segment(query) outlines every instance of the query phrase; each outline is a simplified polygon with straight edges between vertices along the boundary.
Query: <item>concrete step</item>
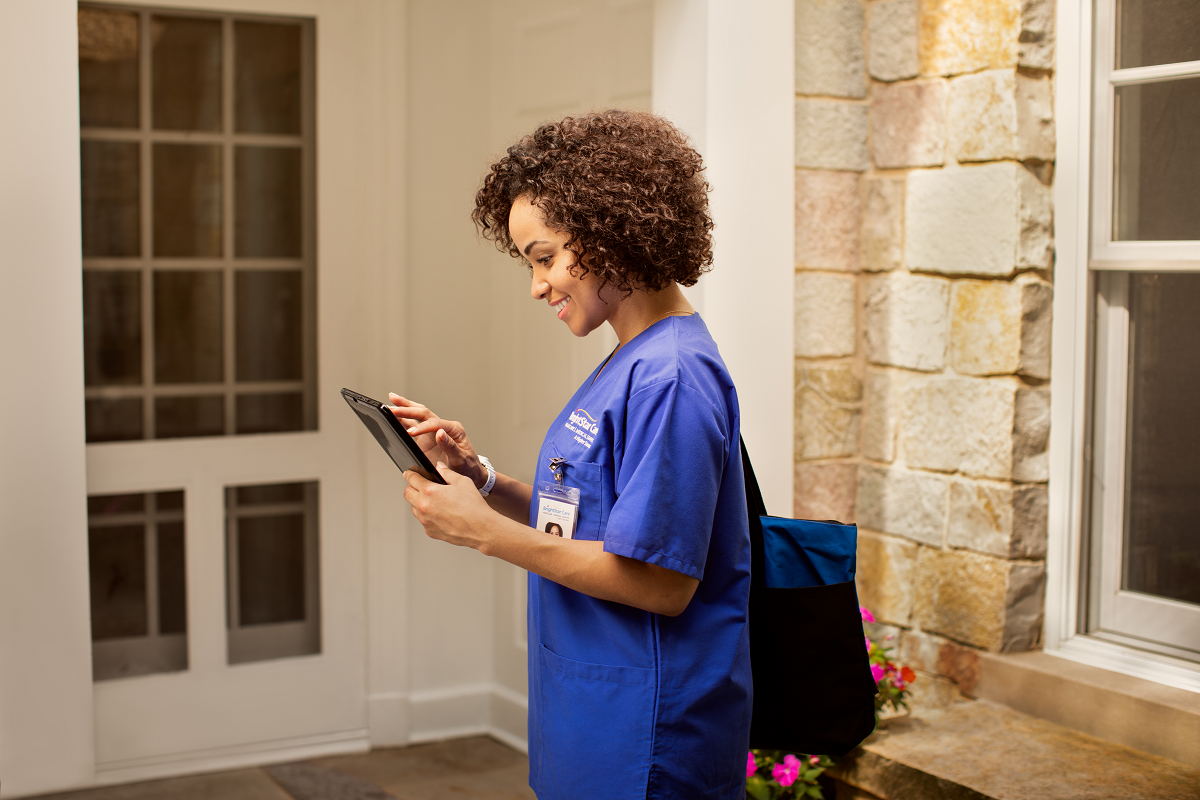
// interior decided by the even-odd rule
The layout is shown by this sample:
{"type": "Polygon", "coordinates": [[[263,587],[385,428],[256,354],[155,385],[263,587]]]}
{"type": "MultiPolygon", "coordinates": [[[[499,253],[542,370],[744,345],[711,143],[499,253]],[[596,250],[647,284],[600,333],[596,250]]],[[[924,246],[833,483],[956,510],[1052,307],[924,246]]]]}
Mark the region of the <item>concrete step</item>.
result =
{"type": "Polygon", "coordinates": [[[1200,772],[1182,764],[1083,734],[985,700],[957,703],[943,710],[886,721],[854,754],[841,760],[831,775],[838,781],[837,800],[1108,800],[1200,800],[1200,772]]]}

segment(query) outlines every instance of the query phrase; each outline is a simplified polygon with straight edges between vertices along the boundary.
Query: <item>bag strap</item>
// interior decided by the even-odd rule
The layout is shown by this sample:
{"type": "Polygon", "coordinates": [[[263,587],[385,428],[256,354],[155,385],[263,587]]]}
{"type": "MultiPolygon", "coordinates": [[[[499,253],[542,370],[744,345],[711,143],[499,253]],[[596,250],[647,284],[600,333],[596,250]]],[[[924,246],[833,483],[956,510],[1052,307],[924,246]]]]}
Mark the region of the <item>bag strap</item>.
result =
{"type": "Polygon", "coordinates": [[[751,554],[751,585],[766,586],[765,565],[765,549],[763,531],[760,517],[767,515],[765,504],[743,439],[739,436],[750,534],[751,554]]]}

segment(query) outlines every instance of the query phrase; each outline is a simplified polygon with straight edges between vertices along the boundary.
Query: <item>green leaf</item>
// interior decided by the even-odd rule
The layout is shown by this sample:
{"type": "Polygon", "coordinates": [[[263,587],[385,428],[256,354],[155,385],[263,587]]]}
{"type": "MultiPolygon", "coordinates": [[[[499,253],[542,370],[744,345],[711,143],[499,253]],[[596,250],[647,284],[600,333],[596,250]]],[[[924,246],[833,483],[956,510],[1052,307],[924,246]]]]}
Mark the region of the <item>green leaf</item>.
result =
{"type": "Polygon", "coordinates": [[[755,775],[747,779],[746,789],[747,793],[755,800],[771,800],[771,790],[762,777],[755,775]]]}
{"type": "Polygon", "coordinates": [[[821,769],[810,769],[804,772],[801,779],[806,783],[811,783],[825,770],[821,769]]]}
{"type": "Polygon", "coordinates": [[[812,785],[807,788],[805,793],[810,797],[815,798],[815,800],[823,800],[823,794],[820,785],[812,785]]]}

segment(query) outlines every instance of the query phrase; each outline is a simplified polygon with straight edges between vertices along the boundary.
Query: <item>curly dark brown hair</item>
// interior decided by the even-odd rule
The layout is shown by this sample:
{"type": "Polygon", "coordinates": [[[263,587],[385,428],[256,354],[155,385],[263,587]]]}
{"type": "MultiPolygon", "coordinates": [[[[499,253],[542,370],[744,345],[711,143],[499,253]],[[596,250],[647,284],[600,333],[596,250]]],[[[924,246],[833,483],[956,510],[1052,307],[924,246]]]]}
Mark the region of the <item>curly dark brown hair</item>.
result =
{"type": "Polygon", "coordinates": [[[481,235],[515,258],[523,257],[508,232],[508,215],[515,199],[528,194],[543,212],[546,226],[569,233],[568,247],[577,253],[580,276],[591,272],[627,293],[637,289],[656,291],[674,282],[690,287],[712,266],[711,221],[708,211],[708,184],[701,175],[704,167],[700,156],[669,121],[649,113],[621,110],[610,110],[543,125],[508,149],[506,155],[493,164],[476,196],[472,217],[481,235]]]}

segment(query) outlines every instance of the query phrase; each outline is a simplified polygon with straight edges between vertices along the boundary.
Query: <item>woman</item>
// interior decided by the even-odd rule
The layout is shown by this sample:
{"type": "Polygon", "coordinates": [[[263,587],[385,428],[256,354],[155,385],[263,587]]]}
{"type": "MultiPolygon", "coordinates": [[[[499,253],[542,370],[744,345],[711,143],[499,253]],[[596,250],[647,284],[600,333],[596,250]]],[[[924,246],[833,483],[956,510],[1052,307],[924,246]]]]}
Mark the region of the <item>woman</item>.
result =
{"type": "Polygon", "coordinates": [[[586,336],[607,322],[620,344],[578,390],[551,426],[540,453],[534,486],[496,472],[474,450],[462,426],[394,394],[395,413],[437,461],[448,485],[436,485],[410,471],[405,496],[429,536],[500,558],[529,571],[529,733],[531,785],[542,800],[593,798],[743,798],[751,695],[747,621],[750,559],[736,392],[710,334],[681,291],[711,266],[710,219],[700,157],[669,122],[645,113],[611,111],[544,126],[521,140],[493,165],[476,197],[475,221],[484,235],[531,268],[533,299],[544,301],[575,336],[586,336]],[[539,484],[579,489],[579,506],[573,539],[548,536],[536,527],[539,484]]]}

